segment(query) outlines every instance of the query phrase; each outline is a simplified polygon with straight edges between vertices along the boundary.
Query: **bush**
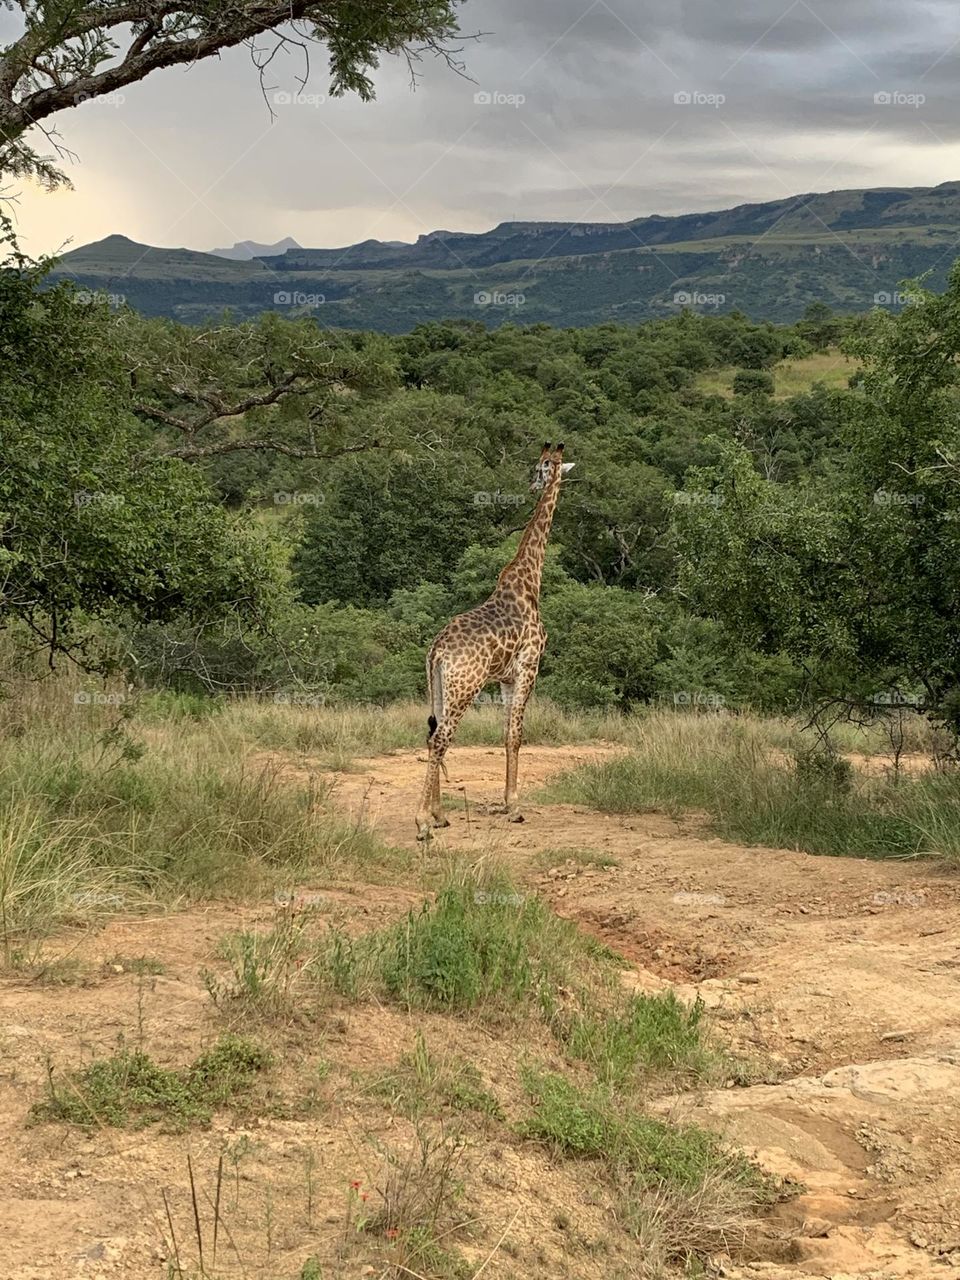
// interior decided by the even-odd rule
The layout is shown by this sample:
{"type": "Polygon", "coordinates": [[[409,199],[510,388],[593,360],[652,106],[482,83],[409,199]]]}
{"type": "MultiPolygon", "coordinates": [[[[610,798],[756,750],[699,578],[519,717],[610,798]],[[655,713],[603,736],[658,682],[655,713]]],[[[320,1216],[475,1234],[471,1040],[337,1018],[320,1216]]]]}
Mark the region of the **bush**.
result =
{"type": "Polygon", "coordinates": [[[734,394],[738,396],[743,396],[760,394],[768,396],[774,394],[774,379],[772,374],[764,370],[758,369],[741,369],[734,375],[732,386],[734,394]]]}

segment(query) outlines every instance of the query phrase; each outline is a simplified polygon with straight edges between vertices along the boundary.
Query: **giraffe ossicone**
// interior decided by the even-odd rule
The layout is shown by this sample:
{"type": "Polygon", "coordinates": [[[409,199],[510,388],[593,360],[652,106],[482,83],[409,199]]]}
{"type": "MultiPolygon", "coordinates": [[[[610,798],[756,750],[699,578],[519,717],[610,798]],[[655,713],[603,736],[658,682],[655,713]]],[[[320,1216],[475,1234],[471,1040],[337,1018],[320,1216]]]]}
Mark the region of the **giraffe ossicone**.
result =
{"type": "Polygon", "coordinates": [[[484,603],[452,619],[435,639],[426,657],[429,700],[427,773],[416,819],[418,841],[429,839],[433,828],[450,825],[441,807],[440,774],[444,758],[463,713],[486,684],[500,681],[505,715],[506,774],[503,811],[514,821],[523,821],[518,807],[517,774],[525,706],[534,687],[547,636],[539,615],[540,586],[547,544],[562,481],[574,464],[563,461],[563,443],[544,445],[530,487],[541,495],[521,538],[517,553],[500,573],[495,590],[484,603]]]}

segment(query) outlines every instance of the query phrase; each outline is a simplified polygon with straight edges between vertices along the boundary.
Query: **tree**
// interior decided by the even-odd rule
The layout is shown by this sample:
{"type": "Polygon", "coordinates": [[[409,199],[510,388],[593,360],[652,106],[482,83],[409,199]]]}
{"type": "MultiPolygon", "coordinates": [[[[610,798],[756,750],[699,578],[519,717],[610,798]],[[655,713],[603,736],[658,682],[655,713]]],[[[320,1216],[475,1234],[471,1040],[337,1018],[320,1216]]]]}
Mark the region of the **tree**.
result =
{"type": "Polygon", "coordinates": [[[203,460],[241,452],[272,452],[292,458],[322,460],[379,445],[376,431],[351,429],[351,411],[358,401],[383,396],[397,385],[393,356],[387,342],[375,336],[323,330],[310,319],[287,320],[268,313],[253,321],[237,324],[228,320],[203,330],[165,320],[146,320],[131,312],[123,312],[110,327],[113,342],[130,379],[129,408],[153,429],[156,450],[187,460],[203,460]]]}
{"type": "Polygon", "coordinates": [[[771,396],[774,391],[774,376],[765,370],[755,369],[741,369],[736,372],[733,379],[732,387],[734,395],[741,396],[753,395],[757,394],[771,396]]]}
{"type": "Polygon", "coordinates": [[[183,619],[202,624],[230,617],[249,622],[267,616],[283,592],[283,568],[279,548],[252,523],[242,522],[223,509],[201,472],[180,459],[148,453],[144,427],[126,407],[127,379],[110,334],[107,308],[79,306],[69,285],[41,290],[44,268],[15,253],[0,274],[0,596],[0,627],[16,622],[49,651],[51,664],[57,653],[69,652],[90,667],[100,663],[92,648],[98,622],[116,624],[183,619]]]}
{"type": "Polygon", "coordinates": [[[726,442],[718,465],[689,478],[698,497],[677,510],[682,586],[694,604],[766,652],[786,651],[807,668],[824,697],[853,704],[917,695],[928,714],[960,738],[960,411],[958,361],[960,354],[960,263],[951,270],[947,291],[939,296],[914,290],[917,301],[897,316],[878,314],[855,348],[865,364],[861,393],[844,397],[843,452],[835,453],[832,472],[794,487],[761,478],[748,451],[726,442]]]}
{"type": "Polygon", "coordinates": [[[61,156],[64,152],[47,121],[55,114],[139,81],[155,70],[194,63],[241,44],[248,47],[263,90],[273,59],[283,47],[298,47],[307,57],[311,43],[324,44],[329,52],[330,92],[335,97],[354,91],[365,101],[375,96],[371,75],[383,53],[405,55],[414,75],[416,62],[425,50],[438,54],[459,69],[449,43],[458,30],[454,11],[461,0],[235,0],[188,5],[161,0],[2,0],[4,6],[23,15],[23,32],[0,52],[0,173],[36,177],[50,187],[66,182],[50,156],[40,156],[23,138],[30,129],[39,128],[61,156]]]}

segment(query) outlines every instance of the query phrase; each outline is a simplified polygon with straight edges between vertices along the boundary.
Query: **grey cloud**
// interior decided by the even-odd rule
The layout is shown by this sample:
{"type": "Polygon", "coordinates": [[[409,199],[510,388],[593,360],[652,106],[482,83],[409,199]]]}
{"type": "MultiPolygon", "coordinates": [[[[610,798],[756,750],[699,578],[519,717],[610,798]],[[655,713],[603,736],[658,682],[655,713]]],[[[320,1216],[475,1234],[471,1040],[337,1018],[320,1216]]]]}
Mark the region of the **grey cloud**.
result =
{"type": "MultiPolygon", "coordinates": [[[[471,79],[458,78],[439,62],[425,61],[417,93],[410,93],[403,64],[388,59],[378,76],[379,102],[368,106],[353,100],[278,106],[272,123],[246,56],[239,50],[184,72],[160,73],[126,92],[124,105],[113,111],[90,104],[59,121],[64,140],[84,159],[73,175],[85,200],[82,240],[119,230],[139,239],[207,247],[231,237],[271,241],[292,233],[302,244],[335,245],[365,238],[404,239],[438,227],[478,231],[506,218],[611,220],[651,213],[709,209],[818,189],[940,182],[956,175],[960,20],[954,5],[933,0],[906,8],[900,0],[748,0],[735,6],[697,0],[473,0],[461,9],[463,29],[492,33],[463,47],[471,79]],[[118,224],[115,198],[96,209],[85,193],[100,186],[127,194],[128,221],[118,224]],[[673,95],[684,90],[725,96],[721,106],[677,104],[673,95]],[[923,105],[874,102],[877,92],[925,95],[923,105]],[[478,91],[525,98],[521,104],[474,102],[478,91]]],[[[277,89],[295,92],[299,65],[289,58],[275,63],[277,89]]],[[[323,54],[315,51],[308,94],[324,95],[323,54]]]]}

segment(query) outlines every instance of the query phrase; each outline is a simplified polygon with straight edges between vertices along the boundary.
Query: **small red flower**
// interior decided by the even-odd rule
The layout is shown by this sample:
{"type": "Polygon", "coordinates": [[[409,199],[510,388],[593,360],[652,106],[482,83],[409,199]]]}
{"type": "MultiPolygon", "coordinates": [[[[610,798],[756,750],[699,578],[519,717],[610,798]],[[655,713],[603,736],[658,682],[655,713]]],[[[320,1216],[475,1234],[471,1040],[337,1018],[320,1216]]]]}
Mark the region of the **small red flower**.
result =
{"type": "Polygon", "coordinates": [[[359,1190],[362,1184],[360,1180],[354,1180],[349,1184],[353,1190],[359,1190]]]}
{"type": "Polygon", "coordinates": [[[360,1197],[361,1201],[365,1202],[368,1198],[368,1193],[364,1192],[363,1191],[360,1195],[360,1197]]]}
{"type": "Polygon", "coordinates": [[[390,1228],[385,1231],[386,1238],[390,1240],[394,1240],[398,1238],[399,1234],[399,1230],[395,1228],[390,1228]]]}

